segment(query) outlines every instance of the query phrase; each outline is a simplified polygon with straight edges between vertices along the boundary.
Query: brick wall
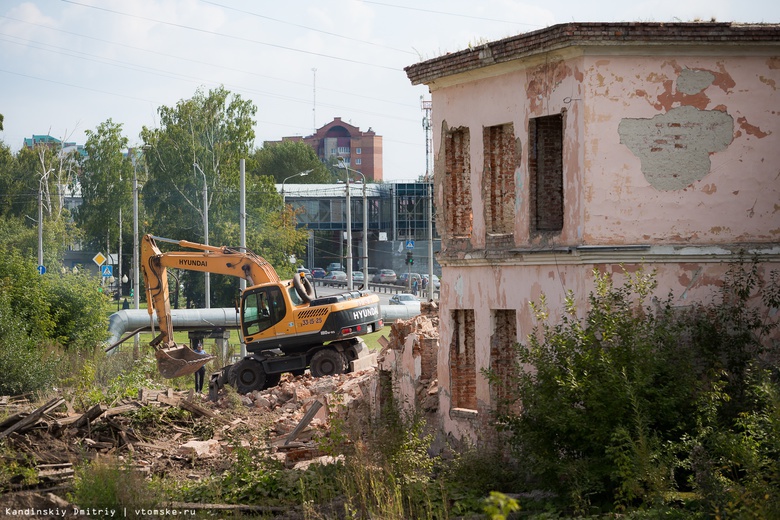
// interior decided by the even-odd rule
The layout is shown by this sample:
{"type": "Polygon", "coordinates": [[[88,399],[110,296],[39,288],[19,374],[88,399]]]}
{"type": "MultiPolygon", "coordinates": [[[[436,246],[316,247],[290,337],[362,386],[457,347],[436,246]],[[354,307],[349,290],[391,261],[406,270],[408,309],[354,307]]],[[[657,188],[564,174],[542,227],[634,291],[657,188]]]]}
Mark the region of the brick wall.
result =
{"type": "Polygon", "coordinates": [[[529,124],[529,154],[531,225],[531,233],[562,231],[563,225],[563,118],[561,114],[530,119],[529,124]]]}
{"type": "Polygon", "coordinates": [[[511,397],[510,384],[516,373],[517,356],[513,346],[517,341],[517,318],[515,309],[501,309],[492,311],[493,327],[493,332],[490,339],[490,369],[499,381],[491,384],[491,403],[494,408],[502,410],[506,404],[506,399],[511,397]]]}
{"type": "Polygon", "coordinates": [[[476,390],[475,328],[475,314],[473,309],[455,309],[451,313],[453,335],[450,347],[450,373],[452,404],[453,408],[477,409],[476,390]]]}
{"type": "Polygon", "coordinates": [[[508,124],[483,128],[484,164],[483,197],[485,204],[485,221],[488,234],[514,234],[515,205],[515,180],[514,173],[519,160],[515,152],[514,128],[512,124],[508,124]]]}
{"type": "Polygon", "coordinates": [[[470,159],[469,155],[470,137],[468,128],[459,128],[446,133],[444,137],[445,147],[445,179],[444,184],[445,234],[451,237],[456,236],[470,236],[472,231],[472,200],[470,182],[470,159]]]}

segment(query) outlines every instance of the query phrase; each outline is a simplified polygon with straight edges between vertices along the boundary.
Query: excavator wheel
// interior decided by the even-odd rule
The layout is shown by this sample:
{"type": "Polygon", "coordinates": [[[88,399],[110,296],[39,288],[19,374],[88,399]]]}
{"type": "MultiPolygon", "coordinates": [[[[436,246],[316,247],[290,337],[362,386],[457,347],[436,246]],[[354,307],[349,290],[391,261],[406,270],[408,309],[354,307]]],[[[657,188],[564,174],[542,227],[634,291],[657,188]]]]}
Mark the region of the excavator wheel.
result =
{"type": "Polygon", "coordinates": [[[232,367],[230,375],[230,382],[234,384],[239,394],[245,394],[255,390],[262,390],[266,385],[269,379],[273,377],[266,374],[261,363],[251,359],[243,359],[232,367]]]}
{"type": "Polygon", "coordinates": [[[346,359],[344,355],[332,348],[324,348],[313,355],[310,362],[310,369],[312,376],[317,377],[342,374],[346,371],[346,359]]]}

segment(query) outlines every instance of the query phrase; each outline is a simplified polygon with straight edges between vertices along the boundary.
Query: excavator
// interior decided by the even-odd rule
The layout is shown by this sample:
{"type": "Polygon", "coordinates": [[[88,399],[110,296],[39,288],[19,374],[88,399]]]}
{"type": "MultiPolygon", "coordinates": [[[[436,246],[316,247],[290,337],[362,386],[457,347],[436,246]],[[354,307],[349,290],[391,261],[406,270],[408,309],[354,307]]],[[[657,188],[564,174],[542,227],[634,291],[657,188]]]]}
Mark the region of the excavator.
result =
{"type": "Polygon", "coordinates": [[[159,333],[149,344],[154,348],[158,370],[165,379],[192,374],[212,360],[215,356],[199,355],[186,345],[175,344],[169,297],[167,267],[235,276],[246,280],[248,286],[241,292],[238,306],[240,334],[247,351],[246,357],[213,373],[209,382],[209,397],[215,400],[219,390],[226,384],[234,385],[240,394],[275,386],[284,372],[300,375],[308,368],[313,376],[333,375],[362,369],[375,363],[375,354],[371,354],[361,336],[383,328],[378,296],[370,291],[358,290],[318,298],[311,281],[300,272],[290,280],[281,280],[273,266],[260,256],[246,249],[207,245],[181,240],[175,240],[147,234],[142,239],[140,269],[143,276],[153,334],[154,328],[153,312],[157,317],[159,333]],[[161,251],[156,242],[170,243],[189,251],[161,251]]]}

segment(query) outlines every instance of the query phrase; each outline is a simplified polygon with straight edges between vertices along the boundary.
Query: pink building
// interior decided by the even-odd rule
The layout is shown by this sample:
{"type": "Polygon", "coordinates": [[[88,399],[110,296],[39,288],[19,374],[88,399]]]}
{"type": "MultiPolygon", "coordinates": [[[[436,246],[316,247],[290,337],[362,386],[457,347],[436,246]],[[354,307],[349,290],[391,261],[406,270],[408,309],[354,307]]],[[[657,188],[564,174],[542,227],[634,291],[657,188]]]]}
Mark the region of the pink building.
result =
{"type": "Polygon", "coordinates": [[[480,371],[505,363],[513,342],[524,341],[534,323],[529,304],[545,294],[552,311],[559,314],[565,291],[573,290],[583,308],[593,287],[593,268],[618,274],[642,265],[658,271],[659,295],[672,290],[680,307],[712,295],[729,264],[738,259],[741,249],[761,256],[763,272],[780,266],[780,24],[743,25],[724,23],[568,23],[523,34],[412,65],[405,69],[412,83],[429,86],[433,107],[436,207],[443,248],[438,258],[442,271],[440,344],[438,357],[439,409],[445,432],[477,440],[479,430],[489,421],[495,393],[480,371]]]}

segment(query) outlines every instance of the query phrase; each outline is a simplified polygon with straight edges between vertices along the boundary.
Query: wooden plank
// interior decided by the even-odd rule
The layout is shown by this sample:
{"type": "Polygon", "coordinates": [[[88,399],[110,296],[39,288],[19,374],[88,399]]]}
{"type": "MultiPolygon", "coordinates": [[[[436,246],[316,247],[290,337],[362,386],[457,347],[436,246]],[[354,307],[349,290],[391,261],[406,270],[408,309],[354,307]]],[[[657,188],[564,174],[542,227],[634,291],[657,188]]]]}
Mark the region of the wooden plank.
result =
{"type": "Polygon", "coordinates": [[[324,404],[318,399],[313,401],[311,406],[304,416],[294,429],[288,436],[285,441],[285,445],[286,445],[295,440],[301,432],[311,421],[319,410],[324,404]]]}
{"type": "Polygon", "coordinates": [[[65,402],[65,400],[61,398],[57,397],[52,399],[48,402],[31,413],[26,417],[19,421],[0,433],[0,439],[4,438],[12,433],[23,430],[34,425],[46,413],[56,408],[65,402]]]}
{"type": "Polygon", "coordinates": [[[214,412],[192,401],[183,400],[179,402],[179,407],[201,416],[205,416],[211,418],[216,418],[217,416],[214,412]]]}
{"type": "Polygon", "coordinates": [[[136,402],[118,406],[110,408],[105,411],[103,415],[105,417],[110,417],[123,414],[137,409],[141,407],[141,404],[136,402]]]}
{"type": "Polygon", "coordinates": [[[88,410],[71,425],[75,428],[80,428],[90,423],[95,419],[104,413],[108,408],[104,405],[99,403],[88,410]]]}

